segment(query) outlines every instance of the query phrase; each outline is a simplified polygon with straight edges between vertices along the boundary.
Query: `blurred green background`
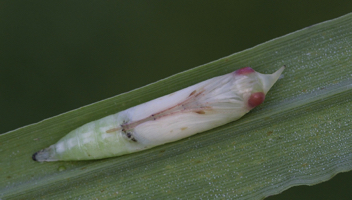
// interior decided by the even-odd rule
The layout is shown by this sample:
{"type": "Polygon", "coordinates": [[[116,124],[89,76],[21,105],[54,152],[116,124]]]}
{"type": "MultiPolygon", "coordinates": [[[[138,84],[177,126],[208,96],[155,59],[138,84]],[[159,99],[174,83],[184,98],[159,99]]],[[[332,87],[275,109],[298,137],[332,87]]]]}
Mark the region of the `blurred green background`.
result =
{"type": "MultiPolygon", "coordinates": [[[[339,17],[352,11],[352,1],[304,1],[300,0],[272,1],[240,1],[222,0],[206,1],[202,0],[192,1],[181,0],[177,1],[62,1],[58,2],[40,1],[0,1],[0,134],[115,95],[143,86],[174,74],[243,50],[272,39],[323,21],[339,17]]],[[[352,172],[337,175],[332,180],[312,187],[302,186],[292,188],[279,195],[266,198],[270,200],[287,199],[351,199],[352,172]]]]}

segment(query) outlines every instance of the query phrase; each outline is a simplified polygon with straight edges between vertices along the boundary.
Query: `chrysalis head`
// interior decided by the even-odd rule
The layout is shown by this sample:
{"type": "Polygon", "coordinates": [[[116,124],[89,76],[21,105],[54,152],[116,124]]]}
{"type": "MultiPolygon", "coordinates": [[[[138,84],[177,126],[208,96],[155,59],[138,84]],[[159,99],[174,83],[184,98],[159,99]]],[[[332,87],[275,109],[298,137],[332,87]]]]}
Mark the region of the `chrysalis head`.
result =
{"type": "Polygon", "coordinates": [[[251,109],[259,105],[264,102],[265,96],[266,94],[278,79],[280,76],[285,67],[286,66],[282,66],[279,70],[272,74],[262,74],[256,71],[249,67],[245,67],[237,70],[233,74],[241,80],[241,76],[243,80],[243,85],[250,85],[251,91],[245,91],[248,93],[243,95],[246,96],[248,108],[251,109]]]}

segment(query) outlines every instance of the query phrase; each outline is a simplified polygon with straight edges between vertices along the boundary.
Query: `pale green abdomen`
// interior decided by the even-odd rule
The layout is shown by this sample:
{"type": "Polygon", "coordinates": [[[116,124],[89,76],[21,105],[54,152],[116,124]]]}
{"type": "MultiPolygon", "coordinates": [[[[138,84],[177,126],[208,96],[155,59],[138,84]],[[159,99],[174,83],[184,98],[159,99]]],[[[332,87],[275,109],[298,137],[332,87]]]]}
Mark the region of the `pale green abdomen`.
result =
{"type": "Polygon", "coordinates": [[[123,122],[119,113],[94,121],[86,124],[72,131],[61,139],[55,144],[49,147],[52,160],[86,160],[97,159],[121,155],[144,149],[139,145],[131,142],[121,130],[110,132],[108,130],[119,128],[119,125],[123,122]]]}

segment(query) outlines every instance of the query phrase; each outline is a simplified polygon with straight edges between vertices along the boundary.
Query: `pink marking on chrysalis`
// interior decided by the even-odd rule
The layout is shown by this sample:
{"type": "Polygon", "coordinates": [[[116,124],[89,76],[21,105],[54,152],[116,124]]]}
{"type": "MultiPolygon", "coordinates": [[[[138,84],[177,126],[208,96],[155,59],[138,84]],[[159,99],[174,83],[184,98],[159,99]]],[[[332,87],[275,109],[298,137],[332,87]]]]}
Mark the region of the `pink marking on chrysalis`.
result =
{"type": "Polygon", "coordinates": [[[262,92],[258,92],[251,94],[251,95],[248,100],[248,103],[249,107],[253,108],[259,105],[264,102],[265,96],[266,95],[262,92]]]}
{"type": "Polygon", "coordinates": [[[246,67],[239,69],[235,71],[235,74],[238,75],[245,75],[255,72],[255,70],[254,70],[250,67],[246,67]]]}

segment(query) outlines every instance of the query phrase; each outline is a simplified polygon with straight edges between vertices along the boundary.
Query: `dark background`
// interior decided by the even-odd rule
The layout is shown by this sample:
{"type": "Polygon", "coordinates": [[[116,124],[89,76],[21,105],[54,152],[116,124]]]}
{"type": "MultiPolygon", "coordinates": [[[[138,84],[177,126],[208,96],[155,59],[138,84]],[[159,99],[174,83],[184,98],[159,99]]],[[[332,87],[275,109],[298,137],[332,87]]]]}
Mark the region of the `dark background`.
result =
{"type": "MultiPolygon", "coordinates": [[[[143,86],[174,74],[220,58],[317,23],[341,16],[352,11],[352,1],[305,1],[301,0],[271,1],[240,1],[222,0],[206,1],[202,0],[192,1],[187,0],[169,1],[144,1],[0,1],[0,134],[115,95],[143,86]]],[[[352,199],[352,192],[349,191],[352,184],[352,172],[340,174],[330,181],[312,187],[304,186],[292,188],[279,195],[267,198],[270,200],[287,199],[352,199]]]]}

